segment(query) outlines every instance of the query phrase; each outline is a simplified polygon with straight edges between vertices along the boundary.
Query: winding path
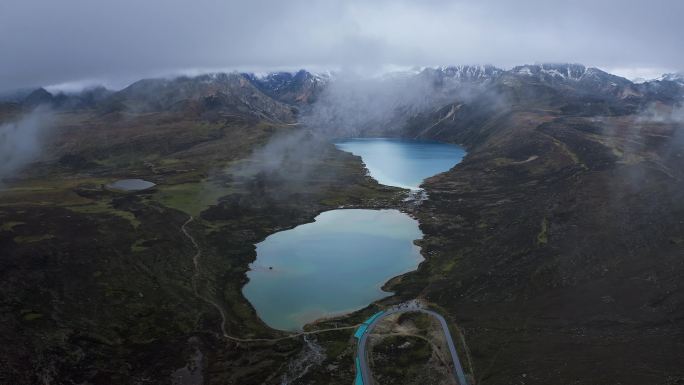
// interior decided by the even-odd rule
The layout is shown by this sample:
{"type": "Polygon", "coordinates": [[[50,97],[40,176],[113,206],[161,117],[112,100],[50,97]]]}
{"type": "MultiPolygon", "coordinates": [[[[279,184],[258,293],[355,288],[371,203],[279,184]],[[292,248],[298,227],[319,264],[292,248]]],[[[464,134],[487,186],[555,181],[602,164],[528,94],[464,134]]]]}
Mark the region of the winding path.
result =
{"type": "Polygon", "coordinates": [[[423,308],[415,304],[407,304],[391,309],[373,316],[368,324],[362,325],[355,336],[358,340],[357,359],[357,379],[355,385],[372,385],[373,381],[368,362],[368,353],[366,349],[367,341],[369,335],[376,324],[386,317],[393,314],[409,312],[420,312],[428,314],[436,318],[439,322],[442,328],[452,358],[453,366],[453,373],[459,385],[468,385],[462,366],[458,357],[457,352],[446,321],[443,316],[434,311],[423,308]]]}
{"type": "Polygon", "coordinates": [[[226,315],[224,310],[219,303],[212,299],[201,294],[197,288],[197,280],[199,273],[199,260],[201,256],[201,249],[198,243],[187,230],[187,225],[193,221],[195,217],[191,216],[181,227],[181,231],[192,243],[197,252],[192,257],[194,268],[194,272],[191,280],[194,293],[197,297],[212,305],[219,313],[221,317],[221,322],[220,326],[223,337],[237,342],[275,342],[307,335],[311,335],[325,332],[357,328],[361,324],[333,328],[321,329],[292,333],[282,337],[272,338],[243,338],[232,336],[227,333],[225,328],[226,320],[226,315]]]}
{"type": "Polygon", "coordinates": [[[356,361],[356,365],[358,370],[356,384],[363,385],[372,385],[372,378],[368,364],[366,346],[368,336],[377,323],[388,315],[407,312],[422,312],[436,317],[441,326],[450,351],[453,363],[454,375],[459,385],[468,385],[449,330],[445,319],[439,314],[431,310],[425,309],[415,304],[406,304],[377,314],[365,323],[348,326],[292,333],[282,337],[272,338],[242,338],[229,335],[225,330],[226,318],[225,311],[218,302],[207,296],[201,294],[197,288],[197,281],[199,274],[199,263],[202,252],[198,243],[187,229],[187,225],[193,221],[194,217],[190,216],[188,220],[184,222],[181,228],[182,233],[190,240],[196,251],[192,258],[194,268],[194,272],[191,280],[194,293],[197,297],[212,305],[219,313],[221,317],[221,334],[227,339],[238,342],[275,342],[297,337],[339,330],[357,329],[355,337],[359,339],[356,361]]]}

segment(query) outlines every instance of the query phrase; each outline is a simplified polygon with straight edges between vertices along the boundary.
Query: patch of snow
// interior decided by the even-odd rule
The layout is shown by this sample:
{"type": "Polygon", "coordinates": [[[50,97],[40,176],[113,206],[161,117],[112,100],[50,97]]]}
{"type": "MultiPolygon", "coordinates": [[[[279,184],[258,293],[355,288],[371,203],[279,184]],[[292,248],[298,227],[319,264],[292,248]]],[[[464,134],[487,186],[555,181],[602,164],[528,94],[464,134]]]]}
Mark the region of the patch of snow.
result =
{"type": "Polygon", "coordinates": [[[667,73],[655,79],[655,80],[664,81],[673,81],[677,82],[684,83],[684,74],[680,73],[667,73]]]}
{"type": "Polygon", "coordinates": [[[524,75],[531,76],[533,75],[530,68],[526,66],[525,66],[518,69],[517,73],[524,75]]]}
{"type": "MultiPolygon", "coordinates": [[[[567,77],[556,69],[547,70],[542,67],[542,72],[551,76],[555,77],[559,77],[564,79],[567,77]]],[[[569,68],[568,71],[569,73],[569,68]]]]}

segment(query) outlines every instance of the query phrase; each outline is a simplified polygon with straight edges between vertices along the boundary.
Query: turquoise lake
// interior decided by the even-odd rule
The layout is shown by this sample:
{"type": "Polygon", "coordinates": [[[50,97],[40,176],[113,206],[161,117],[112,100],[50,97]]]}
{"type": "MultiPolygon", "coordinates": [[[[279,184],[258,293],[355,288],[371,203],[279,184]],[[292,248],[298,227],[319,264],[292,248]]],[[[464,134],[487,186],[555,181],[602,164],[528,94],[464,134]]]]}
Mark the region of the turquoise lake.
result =
{"type": "Polygon", "coordinates": [[[339,149],[361,156],[372,177],[382,184],[416,190],[424,179],[448,170],[460,162],[467,152],[461,147],[456,145],[438,142],[398,139],[376,138],[356,138],[334,142],[339,149]]]}
{"type": "MultiPolygon", "coordinates": [[[[256,246],[257,257],[246,274],[249,279],[242,292],[255,308],[260,318],[272,328],[284,330],[299,330],[306,324],[321,318],[347,313],[362,308],[375,301],[392,294],[382,290],[381,286],[391,278],[416,269],[423,259],[414,241],[422,238],[417,221],[397,210],[340,209],[324,212],[317,216],[314,222],[273,234],[256,246]]],[[[461,147],[441,143],[390,139],[352,139],[334,143],[341,149],[361,156],[371,175],[383,184],[416,189],[425,178],[447,170],[460,162],[465,153],[461,147]]]]}
{"type": "Polygon", "coordinates": [[[316,217],[315,222],[298,226],[293,229],[273,234],[257,245],[257,260],[252,264],[247,275],[250,280],[243,290],[244,295],[255,307],[260,317],[271,327],[284,330],[297,330],[307,323],[323,317],[353,311],[390,294],[379,288],[390,278],[415,269],[422,259],[419,248],[412,241],[423,237],[417,222],[407,215],[396,210],[371,210],[345,209],[325,212],[316,217]]]}

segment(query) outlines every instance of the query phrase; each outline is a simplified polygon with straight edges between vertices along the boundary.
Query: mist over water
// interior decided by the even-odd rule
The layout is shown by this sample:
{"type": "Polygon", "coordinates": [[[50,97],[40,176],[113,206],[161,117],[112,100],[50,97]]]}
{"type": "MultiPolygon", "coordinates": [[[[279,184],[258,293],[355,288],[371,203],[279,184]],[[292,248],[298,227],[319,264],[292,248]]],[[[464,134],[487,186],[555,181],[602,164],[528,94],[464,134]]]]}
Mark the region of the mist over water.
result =
{"type": "MultiPolygon", "coordinates": [[[[357,310],[391,294],[382,290],[381,286],[391,278],[415,269],[422,259],[419,248],[413,242],[422,237],[417,221],[397,210],[374,210],[344,209],[325,212],[316,217],[315,222],[273,234],[257,245],[257,258],[247,274],[249,281],[242,292],[256,309],[260,317],[271,327],[284,330],[295,330],[317,319],[357,310]]],[[[460,162],[466,151],[458,146],[443,143],[409,140],[375,138],[371,139],[349,139],[334,143],[341,149],[361,156],[373,176],[381,183],[394,186],[417,189],[424,178],[449,169],[460,162]]]]}

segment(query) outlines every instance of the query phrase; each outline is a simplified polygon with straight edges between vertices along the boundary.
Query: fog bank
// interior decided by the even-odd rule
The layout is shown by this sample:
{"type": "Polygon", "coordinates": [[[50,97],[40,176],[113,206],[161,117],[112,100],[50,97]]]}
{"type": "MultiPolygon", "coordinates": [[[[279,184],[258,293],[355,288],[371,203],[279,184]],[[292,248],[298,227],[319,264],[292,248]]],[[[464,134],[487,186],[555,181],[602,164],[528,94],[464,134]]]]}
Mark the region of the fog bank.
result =
{"type": "Polygon", "coordinates": [[[39,158],[42,150],[43,143],[53,116],[51,111],[43,107],[38,107],[17,121],[7,123],[0,125],[0,186],[4,179],[12,177],[19,171],[33,161],[39,158]]]}

